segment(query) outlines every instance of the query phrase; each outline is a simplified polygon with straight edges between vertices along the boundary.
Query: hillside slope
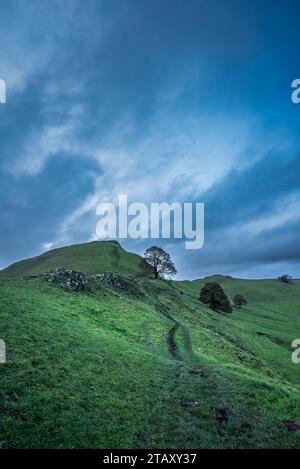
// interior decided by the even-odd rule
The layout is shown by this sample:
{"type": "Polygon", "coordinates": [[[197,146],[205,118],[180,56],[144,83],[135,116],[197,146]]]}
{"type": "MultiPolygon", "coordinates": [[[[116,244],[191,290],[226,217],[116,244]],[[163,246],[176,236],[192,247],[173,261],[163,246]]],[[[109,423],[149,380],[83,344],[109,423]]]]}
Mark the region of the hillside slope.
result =
{"type": "Polygon", "coordinates": [[[6,341],[8,363],[0,366],[0,444],[2,448],[40,447],[71,448],[78,447],[103,448],[300,448],[300,434],[289,431],[286,422],[300,419],[300,367],[291,362],[291,341],[300,336],[300,284],[286,285],[274,280],[249,281],[222,277],[218,279],[230,297],[241,292],[248,298],[248,306],[227,315],[216,314],[198,301],[200,287],[208,279],[191,282],[174,282],[137,278],[136,282],[143,296],[115,288],[103,286],[86,293],[71,292],[42,280],[0,280],[0,337],[6,341]]]}
{"type": "Polygon", "coordinates": [[[0,271],[0,279],[4,279],[21,278],[25,276],[33,275],[47,272],[58,267],[66,267],[79,270],[93,274],[104,271],[112,271],[120,273],[137,273],[139,269],[139,265],[140,257],[136,254],[125,251],[117,241],[97,241],[88,243],[69,246],[49,251],[39,256],[16,263],[0,271]]]}

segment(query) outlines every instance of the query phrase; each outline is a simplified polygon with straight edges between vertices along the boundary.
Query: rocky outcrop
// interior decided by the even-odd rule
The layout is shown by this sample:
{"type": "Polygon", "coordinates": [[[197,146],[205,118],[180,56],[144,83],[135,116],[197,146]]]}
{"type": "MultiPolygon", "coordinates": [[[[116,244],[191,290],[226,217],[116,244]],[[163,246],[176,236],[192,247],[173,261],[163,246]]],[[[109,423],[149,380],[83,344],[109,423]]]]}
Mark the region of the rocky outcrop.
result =
{"type": "Polygon", "coordinates": [[[300,419],[296,420],[293,420],[284,422],[287,428],[290,432],[300,432],[300,419]]]}
{"type": "Polygon", "coordinates": [[[73,291],[92,291],[101,287],[101,286],[120,290],[125,294],[133,295],[138,298],[144,298],[144,293],[133,276],[129,275],[126,276],[112,272],[103,272],[98,274],[92,275],[87,274],[80,271],[64,267],[60,267],[45,274],[32,275],[24,278],[28,280],[42,279],[73,291]]]}
{"type": "Polygon", "coordinates": [[[49,273],[43,275],[42,277],[50,283],[54,283],[59,285],[59,286],[67,288],[73,291],[87,291],[90,289],[88,277],[82,272],[61,267],[49,272],[49,273]]]}
{"type": "Polygon", "coordinates": [[[112,272],[103,272],[98,274],[97,274],[92,277],[93,281],[98,282],[104,286],[108,287],[112,287],[123,291],[128,294],[134,295],[136,297],[143,297],[144,295],[138,284],[134,278],[134,277],[130,275],[126,276],[122,275],[112,272]]]}

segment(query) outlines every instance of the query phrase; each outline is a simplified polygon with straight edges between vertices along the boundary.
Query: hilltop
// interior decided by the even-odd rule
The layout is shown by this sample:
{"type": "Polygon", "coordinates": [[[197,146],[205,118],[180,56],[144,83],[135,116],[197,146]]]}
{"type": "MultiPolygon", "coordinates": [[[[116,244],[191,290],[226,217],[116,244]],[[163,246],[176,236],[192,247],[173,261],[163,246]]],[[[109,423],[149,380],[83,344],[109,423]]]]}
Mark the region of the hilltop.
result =
{"type": "Polygon", "coordinates": [[[8,267],[0,271],[0,279],[13,279],[22,278],[26,276],[45,273],[58,267],[64,266],[68,268],[74,269],[93,274],[104,271],[113,271],[119,273],[137,273],[139,269],[140,256],[136,254],[125,251],[117,241],[96,241],[88,243],[73,245],[52,250],[38,256],[15,263],[8,267]]]}
{"type": "Polygon", "coordinates": [[[98,242],[58,249],[36,258],[17,263],[2,272],[0,283],[1,338],[6,342],[8,364],[0,366],[0,410],[1,414],[0,445],[4,448],[36,447],[143,448],[300,448],[299,433],[289,424],[300,418],[300,367],[291,362],[291,342],[300,336],[300,281],[288,285],[275,280],[243,280],[222,276],[216,277],[230,299],[239,292],[246,296],[249,305],[228,315],[218,314],[199,302],[199,288],[211,278],[192,281],[166,281],[136,276],[139,260],[137,255],[128,253],[115,242],[98,242]],[[102,283],[89,292],[73,292],[41,279],[22,280],[24,276],[56,268],[63,265],[89,272],[112,271],[118,272],[117,283],[102,283]],[[130,291],[121,287],[128,284],[135,286],[130,291]]]}

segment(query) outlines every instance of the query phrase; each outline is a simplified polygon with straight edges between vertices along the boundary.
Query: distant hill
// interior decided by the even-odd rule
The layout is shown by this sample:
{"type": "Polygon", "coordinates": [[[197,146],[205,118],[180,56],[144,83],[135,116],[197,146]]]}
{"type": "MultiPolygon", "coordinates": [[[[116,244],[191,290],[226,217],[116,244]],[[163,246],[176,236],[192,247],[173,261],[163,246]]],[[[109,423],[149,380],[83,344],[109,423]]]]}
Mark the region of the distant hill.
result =
{"type": "Polygon", "coordinates": [[[62,266],[83,271],[89,273],[96,273],[106,271],[113,271],[119,273],[124,273],[133,274],[138,272],[139,268],[140,257],[136,254],[125,251],[117,241],[97,241],[88,243],[73,245],[52,250],[38,256],[15,263],[8,267],[0,271],[0,279],[19,279],[25,276],[43,273],[62,266]]]}

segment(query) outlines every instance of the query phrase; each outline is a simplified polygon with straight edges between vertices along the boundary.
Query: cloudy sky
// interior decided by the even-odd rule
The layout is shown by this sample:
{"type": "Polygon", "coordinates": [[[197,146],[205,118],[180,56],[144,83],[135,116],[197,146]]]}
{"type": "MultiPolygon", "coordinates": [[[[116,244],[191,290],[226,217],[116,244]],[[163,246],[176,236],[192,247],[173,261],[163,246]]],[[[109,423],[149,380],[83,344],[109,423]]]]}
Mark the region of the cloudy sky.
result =
{"type": "MultiPolygon", "coordinates": [[[[121,193],[138,202],[205,202],[205,247],[197,251],[186,251],[182,241],[162,240],[156,242],[171,253],[179,272],[178,278],[195,278],[215,273],[247,277],[273,277],[285,272],[300,277],[300,229],[300,106],[291,102],[291,82],[300,76],[299,46],[300,40],[300,3],[296,0],[111,0],[0,0],[0,76],[7,84],[7,103],[0,106],[0,197],[1,202],[0,267],[56,247],[95,239],[97,204],[102,201],[112,201],[121,193]]],[[[152,244],[150,240],[126,240],[121,243],[127,249],[141,253],[152,244]]]]}

